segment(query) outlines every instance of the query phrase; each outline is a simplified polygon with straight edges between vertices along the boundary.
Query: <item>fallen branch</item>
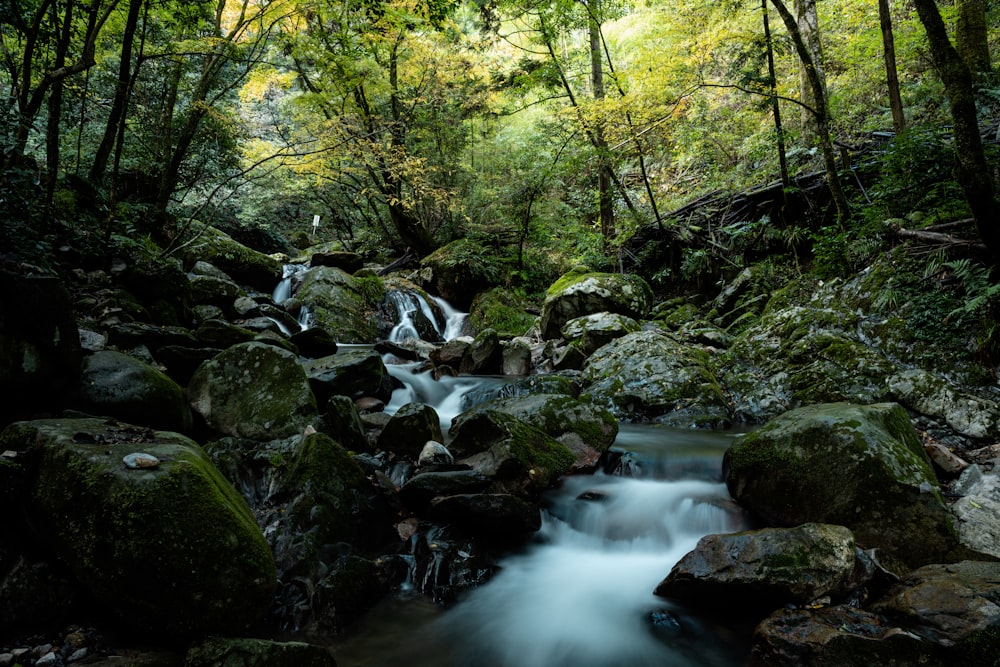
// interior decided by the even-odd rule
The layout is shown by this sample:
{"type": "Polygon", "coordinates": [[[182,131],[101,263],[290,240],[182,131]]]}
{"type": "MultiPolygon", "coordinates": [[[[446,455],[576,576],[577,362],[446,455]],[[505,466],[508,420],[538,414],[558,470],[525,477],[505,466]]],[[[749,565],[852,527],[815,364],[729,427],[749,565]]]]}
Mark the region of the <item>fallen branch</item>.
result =
{"type": "Polygon", "coordinates": [[[914,230],[901,228],[897,228],[892,230],[897,237],[908,239],[912,239],[923,243],[940,246],[947,246],[955,248],[963,248],[977,252],[988,252],[986,246],[980,241],[961,238],[945,233],[923,230],[914,230]]]}

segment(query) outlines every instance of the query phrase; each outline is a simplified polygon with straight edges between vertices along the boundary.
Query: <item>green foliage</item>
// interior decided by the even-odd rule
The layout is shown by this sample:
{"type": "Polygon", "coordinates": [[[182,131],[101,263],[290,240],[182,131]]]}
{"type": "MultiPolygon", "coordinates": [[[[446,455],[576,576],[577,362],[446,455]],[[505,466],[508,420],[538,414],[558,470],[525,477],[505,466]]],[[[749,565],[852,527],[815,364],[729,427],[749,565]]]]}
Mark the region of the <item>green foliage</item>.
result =
{"type": "Polygon", "coordinates": [[[529,313],[528,309],[537,305],[527,298],[522,289],[496,288],[479,295],[473,304],[470,314],[470,320],[475,330],[493,329],[504,334],[524,335],[535,321],[536,316],[529,313]]]}

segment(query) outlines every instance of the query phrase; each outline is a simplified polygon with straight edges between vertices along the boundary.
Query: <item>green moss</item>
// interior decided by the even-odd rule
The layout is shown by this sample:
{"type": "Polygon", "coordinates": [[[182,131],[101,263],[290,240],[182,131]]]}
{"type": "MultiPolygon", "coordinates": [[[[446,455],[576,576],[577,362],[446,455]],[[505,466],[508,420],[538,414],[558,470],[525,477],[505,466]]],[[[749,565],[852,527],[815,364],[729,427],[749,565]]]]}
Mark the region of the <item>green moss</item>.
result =
{"type": "Polygon", "coordinates": [[[524,335],[534,323],[536,318],[526,310],[535,306],[521,291],[499,288],[495,288],[477,296],[473,302],[470,314],[470,322],[475,329],[480,331],[489,328],[508,334],[517,336],[524,335]]]}
{"type": "Polygon", "coordinates": [[[995,667],[1000,666],[1000,627],[991,626],[972,633],[958,642],[957,648],[967,659],[969,664],[995,667]]]}

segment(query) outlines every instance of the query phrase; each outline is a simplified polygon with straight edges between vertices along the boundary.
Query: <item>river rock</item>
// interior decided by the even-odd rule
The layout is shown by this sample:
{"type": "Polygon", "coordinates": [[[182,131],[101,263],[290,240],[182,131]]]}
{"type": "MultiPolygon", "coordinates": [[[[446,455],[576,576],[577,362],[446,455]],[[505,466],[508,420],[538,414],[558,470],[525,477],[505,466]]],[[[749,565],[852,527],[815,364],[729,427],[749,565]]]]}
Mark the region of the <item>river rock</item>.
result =
{"type": "Polygon", "coordinates": [[[4,389],[4,397],[0,404],[0,425],[4,425],[15,419],[37,415],[41,405],[44,410],[56,410],[62,407],[71,389],[76,385],[80,370],[81,348],[70,295],[62,283],[57,278],[36,276],[26,277],[0,271],[0,287],[4,295],[0,303],[0,384],[4,389]]]}
{"type": "Polygon", "coordinates": [[[334,395],[327,401],[324,416],[325,430],[336,440],[349,450],[357,452],[365,451],[369,449],[368,441],[362,424],[358,407],[348,396],[334,395]]]}
{"type": "Polygon", "coordinates": [[[887,382],[892,397],[905,406],[919,413],[944,422],[956,431],[971,438],[982,439],[988,438],[997,439],[1000,434],[1000,403],[962,391],[940,375],[921,369],[908,369],[891,376],[887,382]]]}
{"type": "Polygon", "coordinates": [[[515,339],[505,343],[502,348],[501,373],[506,376],[525,376],[530,375],[532,368],[532,355],[530,345],[523,339],[515,339]]]}
{"type": "Polygon", "coordinates": [[[108,343],[120,349],[127,349],[145,345],[155,354],[158,350],[166,346],[183,346],[190,347],[197,346],[199,342],[189,329],[177,326],[159,325],[140,322],[115,323],[107,329],[108,343]]]}
{"type": "Polygon", "coordinates": [[[338,350],[336,339],[326,330],[314,327],[298,330],[291,334],[290,339],[291,343],[295,345],[301,356],[309,358],[320,358],[336,354],[338,350]]]}
{"type": "Polygon", "coordinates": [[[911,568],[961,555],[954,519],[944,503],[941,492],[922,444],[903,407],[891,402],[866,406],[837,403],[813,405],[793,410],[738,438],[724,456],[723,469],[726,483],[734,499],[771,525],[792,526],[808,522],[832,523],[851,527],[859,544],[867,548],[878,547],[911,568]]]}
{"type": "Polygon", "coordinates": [[[578,467],[585,468],[595,465],[600,455],[610,447],[618,434],[618,422],[608,410],[566,395],[552,394],[530,394],[494,400],[462,413],[453,421],[452,430],[457,433],[464,421],[477,418],[485,411],[494,410],[510,415],[527,424],[542,431],[568,447],[576,457],[578,467]]]}
{"type": "Polygon", "coordinates": [[[231,347],[199,367],[190,381],[187,391],[192,408],[202,416],[210,427],[220,433],[253,439],[264,440],[287,437],[300,432],[317,418],[316,402],[305,373],[296,356],[287,351],[257,341],[231,347]]]}
{"type": "Polygon", "coordinates": [[[299,642],[279,642],[261,639],[215,637],[203,640],[191,647],[185,657],[185,667],[336,667],[336,662],[329,650],[320,646],[299,642]]]}
{"type": "Polygon", "coordinates": [[[489,479],[481,473],[470,469],[460,470],[433,470],[416,474],[405,482],[400,489],[400,497],[406,505],[415,511],[420,511],[435,497],[469,494],[484,491],[490,483],[489,479]]]}
{"type": "Polygon", "coordinates": [[[341,351],[336,354],[313,360],[302,361],[302,365],[317,398],[321,403],[334,395],[347,396],[355,400],[366,396],[388,401],[391,397],[394,382],[379,354],[373,350],[356,349],[341,351]]]}
{"type": "Polygon", "coordinates": [[[309,263],[311,267],[324,266],[337,268],[347,273],[352,274],[358,271],[364,267],[364,262],[362,257],[357,253],[341,251],[327,251],[325,252],[316,252],[311,255],[309,263]]]}
{"type": "Polygon", "coordinates": [[[203,275],[196,275],[190,277],[192,303],[197,306],[214,306],[222,310],[226,315],[236,316],[234,305],[238,298],[247,296],[245,290],[228,277],[219,277],[203,275]]]}
{"type": "Polygon", "coordinates": [[[849,589],[855,569],[855,539],[849,529],[835,525],[808,523],[794,528],[769,528],[722,535],[709,535],[700,539],[695,549],[682,558],[655,590],[654,594],[695,606],[713,606],[717,609],[737,610],[741,613],[767,612],[788,604],[807,604],[823,596],[842,597],[849,589]]]}
{"type": "Polygon", "coordinates": [[[767,312],[753,325],[734,339],[723,367],[725,371],[723,382],[734,399],[733,415],[738,421],[761,422],[796,407],[814,403],[845,401],[860,403],[873,403],[887,399],[885,379],[897,371],[897,365],[858,338],[859,315],[837,308],[794,306],[767,312]]]}
{"type": "Polygon", "coordinates": [[[641,326],[635,319],[618,313],[600,312],[569,320],[561,329],[562,338],[572,345],[576,346],[585,356],[591,355],[594,351],[615,339],[640,330],[641,326]]]}
{"type": "Polygon", "coordinates": [[[494,410],[485,410],[463,421],[453,431],[450,449],[458,461],[491,479],[495,490],[534,499],[574,465],[575,457],[567,447],[550,436],[510,415],[494,410]]]}
{"type": "Polygon", "coordinates": [[[199,260],[210,263],[240,283],[254,287],[258,290],[270,293],[283,275],[281,262],[270,256],[251,249],[235,240],[227,234],[213,227],[206,225],[200,225],[191,231],[179,246],[186,266],[191,267],[199,260]]]}
{"type": "Polygon", "coordinates": [[[489,538],[516,536],[537,531],[541,526],[541,514],[537,505],[510,494],[500,493],[477,493],[438,497],[431,500],[429,512],[433,519],[453,523],[474,534],[484,535],[489,538]]]}
{"type": "Polygon", "coordinates": [[[271,605],[276,585],[275,568],[270,550],[245,501],[218,472],[198,445],[178,434],[93,419],[54,419],[14,423],[0,435],[0,448],[27,452],[34,463],[27,505],[41,538],[68,566],[93,597],[132,626],[162,634],[237,632],[260,620],[271,605]],[[121,463],[124,456],[136,451],[150,453],[162,462],[158,467],[132,470],[121,463]]]}
{"type": "Polygon", "coordinates": [[[428,441],[440,442],[444,439],[441,429],[439,416],[433,407],[419,402],[411,402],[400,407],[379,434],[377,442],[378,448],[415,460],[419,457],[428,441]]]}
{"type": "Polygon", "coordinates": [[[542,336],[547,339],[560,338],[563,325],[576,318],[602,312],[617,313],[631,318],[640,319],[647,317],[652,304],[652,291],[646,282],[636,275],[627,275],[591,272],[581,269],[576,269],[564,275],[548,289],[541,313],[540,324],[542,336]]]}
{"type": "Polygon", "coordinates": [[[490,285],[490,276],[486,275],[488,269],[481,255],[481,248],[467,239],[458,239],[436,250],[421,260],[421,266],[429,270],[430,276],[428,283],[421,283],[429,290],[440,295],[455,307],[464,311],[469,310],[474,297],[490,285]]]}
{"type": "Polygon", "coordinates": [[[979,552],[1000,558],[1000,479],[995,472],[983,473],[979,465],[973,465],[963,473],[954,487],[955,491],[963,495],[952,504],[952,509],[957,517],[959,533],[962,543],[979,552]]]}
{"type": "Polygon", "coordinates": [[[468,337],[459,337],[446,342],[433,350],[429,354],[429,359],[437,366],[446,366],[452,368],[456,371],[461,370],[462,361],[472,343],[473,339],[468,337]]]}
{"type": "Polygon", "coordinates": [[[459,371],[463,374],[499,374],[501,369],[502,349],[498,333],[492,329],[486,329],[478,334],[470,344],[463,355],[459,371]]]}
{"type": "Polygon", "coordinates": [[[255,332],[232,323],[224,319],[213,318],[202,321],[195,330],[195,335],[203,346],[224,349],[236,345],[253,341],[256,336],[255,332]]]}
{"type": "Polygon", "coordinates": [[[454,457],[444,444],[431,440],[426,443],[422,449],[417,460],[418,466],[426,466],[449,465],[454,463],[454,457]]]}
{"type": "Polygon", "coordinates": [[[371,314],[383,295],[380,280],[377,295],[367,293],[364,280],[355,278],[339,269],[330,267],[316,267],[302,273],[296,278],[300,281],[295,292],[295,301],[309,307],[313,325],[330,333],[338,343],[374,343],[377,337],[376,323],[371,314]]]}
{"type": "Polygon", "coordinates": [[[625,335],[600,348],[591,356],[583,373],[587,392],[595,403],[608,406],[617,417],[625,419],[651,419],[666,424],[684,427],[697,426],[716,426],[730,423],[726,398],[714,374],[711,356],[699,347],[684,344],[665,331],[648,330],[625,335]]]}
{"type": "Polygon", "coordinates": [[[192,415],[182,388],[162,371],[142,361],[116,351],[106,350],[89,356],[84,360],[75,405],[80,410],[96,415],[113,417],[126,422],[164,430],[187,431],[192,428],[192,415]]]}
{"type": "Polygon", "coordinates": [[[946,649],[890,622],[881,615],[851,606],[839,605],[814,609],[783,609],[775,612],[757,626],[753,638],[751,665],[772,665],[778,667],[797,667],[804,665],[819,667],[870,667],[874,665],[891,665],[897,667],[914,667],[930,665],[972,665],[968,663],[950,661],[946,649]]]}
{"type": "Polygon", "coordinates": [[[1000,563],[994,562],[964,561],[951,564],[931,564],[911,572],[881,600],[872,606],[872,610],[883,615],[928,642],[944,649],[948,658],[944,664],[967,665],[996,664],[996,638],[1000,631],[1000,563]]]}

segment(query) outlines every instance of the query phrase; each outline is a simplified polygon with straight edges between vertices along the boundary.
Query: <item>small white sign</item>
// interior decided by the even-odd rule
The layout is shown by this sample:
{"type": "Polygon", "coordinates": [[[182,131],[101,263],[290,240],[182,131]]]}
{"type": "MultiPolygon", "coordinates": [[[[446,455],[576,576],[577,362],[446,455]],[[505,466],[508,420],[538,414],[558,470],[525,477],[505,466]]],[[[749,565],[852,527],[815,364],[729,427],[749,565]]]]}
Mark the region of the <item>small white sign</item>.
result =
{"type": "Polygon", "coordinates": [[[318,214],[313,216],[313,220],[312,225],[314,229],[318,227],[320,219],[320,214],[319,216],[318,214]]]}

